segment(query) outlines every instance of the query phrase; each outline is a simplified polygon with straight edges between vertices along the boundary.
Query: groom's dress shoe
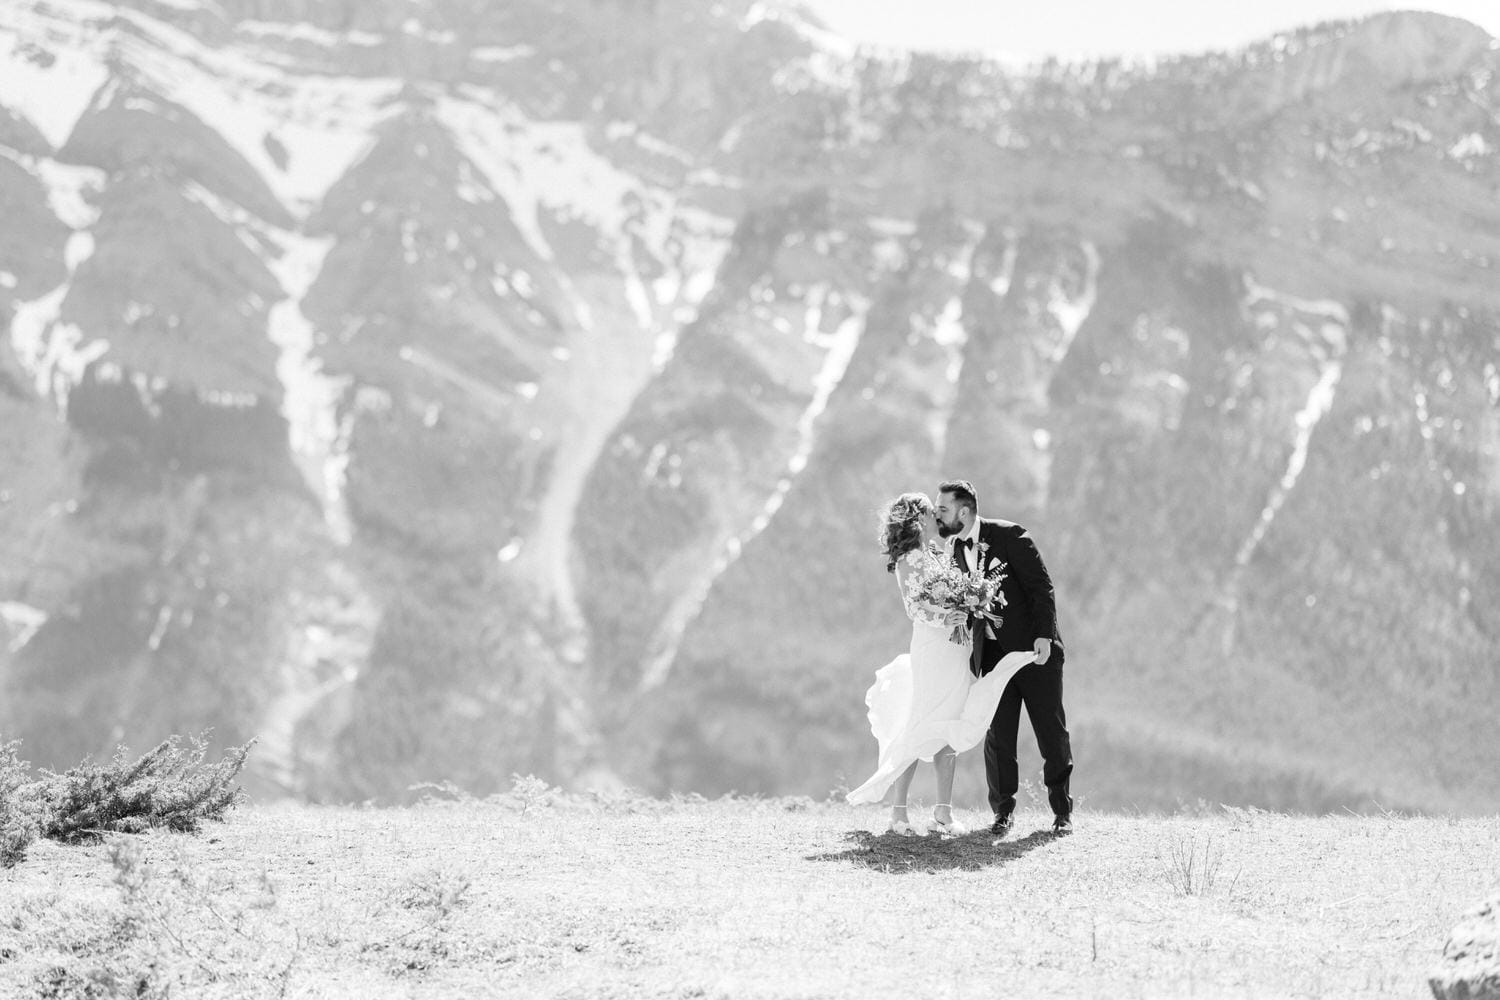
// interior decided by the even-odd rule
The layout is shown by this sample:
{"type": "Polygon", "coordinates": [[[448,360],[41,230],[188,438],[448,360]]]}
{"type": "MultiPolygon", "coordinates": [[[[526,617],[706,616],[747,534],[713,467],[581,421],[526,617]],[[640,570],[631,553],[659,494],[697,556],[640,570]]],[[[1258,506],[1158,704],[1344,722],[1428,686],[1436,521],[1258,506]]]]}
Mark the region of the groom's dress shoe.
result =
{"type": "Polygon", "coordinates": [[[1067,835],[1073,833],[1073,825],[1070,816],[1060,815],[1055,817],[1052,831],[1054,835],[1059,836],[1067,835]]]}
{"type": "Polygon", "coordinates": [[[990,831],[993,837],[1002,838],[1009,834],[1013,825],[1013,817],[1009,814],[1001,816],[996,816],[990,831]]]}

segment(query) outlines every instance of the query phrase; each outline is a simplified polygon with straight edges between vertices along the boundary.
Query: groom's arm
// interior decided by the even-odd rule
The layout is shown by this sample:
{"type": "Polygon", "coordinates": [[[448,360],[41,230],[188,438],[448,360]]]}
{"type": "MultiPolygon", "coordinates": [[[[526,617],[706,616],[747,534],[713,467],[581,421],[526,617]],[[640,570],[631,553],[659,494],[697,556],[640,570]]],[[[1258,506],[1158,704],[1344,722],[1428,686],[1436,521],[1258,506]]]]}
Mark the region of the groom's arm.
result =
{"type": "Polygon", "coordinates": [[[1020,524],[1006,528],[1009,570],[1020,582],[1031,613],[1031,620],[1038,633],[1034,638],[1054,639],[1057,634],[1056,610],[1054,588],[1048,572],[1031,535],[1020,524]]]}

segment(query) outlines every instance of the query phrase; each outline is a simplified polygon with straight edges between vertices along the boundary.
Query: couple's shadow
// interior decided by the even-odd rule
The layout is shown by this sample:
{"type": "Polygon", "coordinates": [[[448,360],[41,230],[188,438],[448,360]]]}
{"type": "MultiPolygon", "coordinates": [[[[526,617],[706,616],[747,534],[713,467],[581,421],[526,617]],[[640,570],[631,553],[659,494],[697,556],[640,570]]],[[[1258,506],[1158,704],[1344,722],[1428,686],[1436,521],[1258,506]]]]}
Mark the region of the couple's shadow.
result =
{"type": "Polygon", "coordinates": [[[996,842],[987,828],[956,836],[903,836],[888,832],[876,834],[866,830],[847,831],[843,836],[849,845],[841,850],[811,855],[805,860],[816,861],[846,861],[870,869],[894,875],[949,870],[975,870],[1003,866],[1036,849],[1056,843],[1059,838],[1048,829],[1039,829],[1021,838],[996,842]]]}

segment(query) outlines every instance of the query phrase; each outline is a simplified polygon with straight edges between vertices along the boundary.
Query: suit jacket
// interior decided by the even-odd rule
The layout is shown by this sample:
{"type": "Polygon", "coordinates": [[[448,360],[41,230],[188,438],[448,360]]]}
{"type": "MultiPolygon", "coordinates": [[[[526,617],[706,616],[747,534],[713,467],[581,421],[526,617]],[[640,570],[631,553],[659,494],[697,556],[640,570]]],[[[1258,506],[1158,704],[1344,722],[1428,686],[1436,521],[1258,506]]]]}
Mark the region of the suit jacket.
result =
{"type": "Polygon", "coordinates": [[[996,609],[1003,621],[996,629],[997,640],[984,639],[979,652],[981,673],[988,673],[1007,652],[1033,650],[1036,638],[1046,637],[1058,644],[1062,642],[1058,628],[1053,584],[1032,538],[1022,525],[998,519],[980,518],[978,541],[988,546],[985,556],[986,570],[998,560],[1007,564],[1001,590],[1006,606],[996,609]]]}

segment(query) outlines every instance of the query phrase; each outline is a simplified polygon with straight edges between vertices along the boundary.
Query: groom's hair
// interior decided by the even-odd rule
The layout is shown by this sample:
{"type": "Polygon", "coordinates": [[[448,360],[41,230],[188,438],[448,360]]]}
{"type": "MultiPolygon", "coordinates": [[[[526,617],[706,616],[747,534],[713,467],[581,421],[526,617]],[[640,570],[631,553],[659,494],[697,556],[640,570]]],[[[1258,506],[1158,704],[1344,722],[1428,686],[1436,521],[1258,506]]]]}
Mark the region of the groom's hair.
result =
{"type": "Polygon", "coordinates": [[[952,495],[961,507],[966,507],[977,516],[977,497],[972,484],[966,480],[948,480],[939,484],[939,493],[946,493],[952,495]]]}

